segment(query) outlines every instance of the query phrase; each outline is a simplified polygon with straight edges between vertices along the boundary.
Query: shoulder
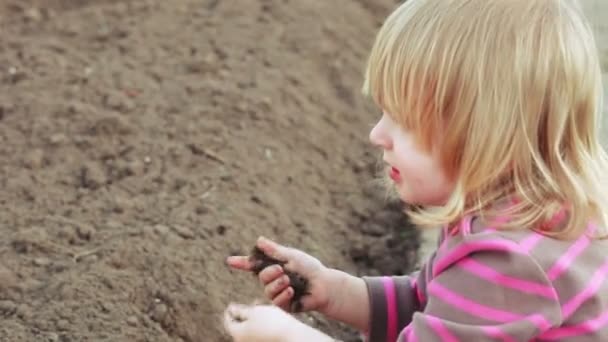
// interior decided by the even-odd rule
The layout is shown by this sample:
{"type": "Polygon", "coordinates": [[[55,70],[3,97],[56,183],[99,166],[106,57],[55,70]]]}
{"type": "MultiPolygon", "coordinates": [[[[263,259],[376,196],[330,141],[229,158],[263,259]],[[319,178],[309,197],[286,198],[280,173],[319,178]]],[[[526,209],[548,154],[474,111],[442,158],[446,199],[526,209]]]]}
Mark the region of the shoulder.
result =
{"type": "Polygon", "coordinates": [[[498,270],[502,268],[528,268],[537,272],[544,273],[544,268],[538,262],[533,252],[534,247],[545,237],[531,230],[508,231],[500,231],[489,225],[480,224],[480,220],[470,217],[465,217],[457,226],[444,229],[433,267],[433,274],[437,275],[452,266],[464,263],[471,258],[482,258],[493,265],[498,270]]]}
{"type": "Polygon", "coordinates": [[[562,316],[558,293],[544,268],[538,262],[528,248],[540,238],[531,231],[527,234],[523,231],[513,232],[496,230],[491,227],[468,226],[469,221],[462,224],[459,229],[447,230],[430,268],[432,274],[428,287],[430,309],[442,313],[443,317],[466,324],[487,324],[515,322],[521,319],[523,325],[528,326],[528,318],[536,317],[540,320],[535,323],[537,331],[542,332],[562,322],[562,316]],[[452,305],[454,309],[445,310],[446,305],[452,305]]]}

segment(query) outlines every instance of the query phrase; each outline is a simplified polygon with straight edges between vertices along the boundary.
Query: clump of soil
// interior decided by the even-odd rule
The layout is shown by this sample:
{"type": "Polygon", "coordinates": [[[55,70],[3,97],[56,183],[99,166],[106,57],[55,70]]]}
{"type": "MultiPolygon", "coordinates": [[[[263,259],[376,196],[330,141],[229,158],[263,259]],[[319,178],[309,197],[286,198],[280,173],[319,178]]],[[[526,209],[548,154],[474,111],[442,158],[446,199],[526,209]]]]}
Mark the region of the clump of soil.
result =
{"type": "MultiPolygon", "coordinates": [[[[408,271],[415,245],[401,223],[370,184],[375,172],[376,153],[366,140],[370,126],[378,117],[377,109],[359,95],[363,66],[379,24],[395,4],[395,0],[361,1],[345,0],[319,1],[269,0],[238,1],[196,0],[168,1],[156,0],[7,0],[0,2],[0,174],[2,211],[0,218],[0,341],[228,341],[221,327],[222,312],[230,302],[248,302],[263,295],[247,274],[226,270],[224,255],[242,255],[260,235],[308,251],[329,266],[360,274],[389,271],[408,271]],[[381,252],[385,247],[394,252],[388,258],[381,252]]],[[[313,316],[311,323],[347,342],[360,340],[352,331],[313,316]]]]}
{"type": "MultiPolygon", "coordinates": [[[[300,312],[302,309],[302,305],[301,301],[302,297],[309,294],[309,280],[296,272],[290,271],[285,269],[284,274],[288,276],[290,283],[290,287],[292,287],[294,291],[290,307],[292,312],[300,312]]],[[[285,266],[285,262],[276,259],[267,255],[258,247],[254,245],[250,258],[253,264],[252,273],[257,276],[263,269],[273,265],[285,266]]]]}

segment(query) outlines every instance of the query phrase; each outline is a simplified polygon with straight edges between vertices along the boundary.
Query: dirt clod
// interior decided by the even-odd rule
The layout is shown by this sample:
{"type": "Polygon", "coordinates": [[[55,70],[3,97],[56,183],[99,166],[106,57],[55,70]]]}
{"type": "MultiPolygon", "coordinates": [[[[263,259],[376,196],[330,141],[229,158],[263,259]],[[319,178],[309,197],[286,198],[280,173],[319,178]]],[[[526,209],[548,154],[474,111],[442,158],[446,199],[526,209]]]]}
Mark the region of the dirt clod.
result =
{"type": "Polygon", "coordinates": [[[28,306],[24,304],[20,304],[16,309],[16,314],[20,319],[25,320],[30,320],[32,316],[32,311],[28,306]]]}
{"type": "Polygon", "coordinates": [[[51,332],[49,332],[45,334],[45,337],[46,341],[51,342],[56,342],[60,341],[60,337],[57,333],[51,332]]]}
{"type": "Polygon", "coordinates": [[[17,307],[17,306],[13,301],[7,300],[0,300],[0,315],[11,315],[16,311],[17,307]]]}
{"type": "Polygon", "coordinates": [[[76,230],[78,237],[83,240],[87,240],[87,241],[91,240],[94,235],[96,231],[94,227],[86,224],[79,224],[76,230]]]}
{"type": "Polygon", "coordinates": [[[11,270],[2,265],[0,265],[0,294],[7,292],[10,289],[16,286],[18,282],[18,279],[16,274],[11,270]]]}
{"type": "Polygon", "coordinates": [[[38,169],[43,166],[44,160],[44,151],[41,149],[35,149],[31,151],[26,155],[25,165],[29,168],[32,169],[38,169]]]}
{"type": "Polygon", "coordinates": [[[68,329],[70,324],[70,323],[68,320],[64,319],[59,319],[58,321],[57,319],[56,325],[58,329],[64,331],[68,329]]]}
{"type": "Polygon", "coordinates": [[[159,225],[155,225],[154,228],[153,228],[156,233],[161,236],[164,236],[168,234],[170,230],[170,228],[164,225],[160,224],[159,225]]]}
{"type": "MultiPolygon", "coordinates": [[[[302,308],[301,298],[309,294],[309,284],[308,279],[297,273],[284,269],[284,272],[288,277],[290,281],[290,285],[294,291],[291,307],[291,312],[300,312],[302,308]]],[[[252,250],[250,257],[250,261],[254,264],[252,271],[256,276],[266,267],[278,264],[279,265],[284,266],[285,262],[278,260],[267,255],[259,248],[256,245],[252,250]]]]}
{"type": "Polygon", "coordinates": [[[195,236],[194,232],[188,227],[180,225],[174,225],[173,228],[177,234],[181,237],[185,239],[193,239],[195,236]]]}
{"type": "Polygon", "coordinates": [[[163,303],[158,303],[156,304],[155,304],[152,311],[151,310],[150,316],[154,321],[159,322],[163,322],[169,310],[167,305],[163,303]]]}
{"type": "Polygon", "coordinates": [[[46,258],[35,258],[33,262],[34,264],[35,265],[41,267],[45,267],[51,264],[51,263],[50,259],[46,258]]]}

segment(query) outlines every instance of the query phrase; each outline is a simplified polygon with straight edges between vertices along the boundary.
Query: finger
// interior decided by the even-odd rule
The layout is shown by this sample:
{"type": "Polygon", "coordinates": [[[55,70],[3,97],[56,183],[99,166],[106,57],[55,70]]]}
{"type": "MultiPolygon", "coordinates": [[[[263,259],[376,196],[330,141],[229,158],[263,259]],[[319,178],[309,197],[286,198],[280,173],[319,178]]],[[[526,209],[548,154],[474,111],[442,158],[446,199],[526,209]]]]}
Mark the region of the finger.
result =
{"type": "Polygon", "coordinates": [[[300,298],[300,301],[301,307],[303,311],[314,310],[317,306],[318,305],[315,298],[309,295],[305,295],[300,298]]]}
{"type": "Polygon", "coordinates": [[[286,311],[289,311],[290,303],[291,300],[293,296],[293,289],[292,287],[288,287],[284,290],[277,296],[272,300],[273,304],[281,308],[286,311]]]}
{"type": "Polygon", "coordinates": [[[258,276],[263,285],[266,285],[273,281],[279,277],[284,274],[283,269],[280,265],[275,265],[264,268],[261,272],[260,272],[258,276]]]}
{"type": "Polygon", "coordinates": [[[277,278],[273,281],[266,285],[264,290],[267,297],[267,298],[272,299],[274,298],[282,292],[285,288],[289,286],[290,281],[288,275],[284,275],[277,278]]]}
{"type": "Polygon", "coordinates": [[[237,269],[246,271],[250,271],[253,267],[253,263],[250,261],[248,257],[244,256],[231,256],[226,259],[226,263],[231,267],[237,269]]]}
{"type": "Polygon", "coordinates": [[[242,340],[243,330],[244,329],[243,324],[244,321],[235,318],[235,314],[231,305],[224,311],[224,315],[223,324],[226,331],[233,339],[234,341],[238,341],[242,340]]]}
{"type": "Polygon", "coordinates": [[[226,312],[229,314],[233,321],[238,322],[243,322],[247,320],[248,320],[251,306],[250,306],[239,304],[232,303],[227,307],[226,312]]]}
{"type": "Polygon", "coordinates": [[[223,319],[223,323],[226,331],[232,335],[233,335],[234,330],[237,329],[236,326],[239,322],[235,321],[228,307],[224,312],[223,319]]]}
{"type": "Polygon", "coordinates": [[[280,261],[287,262],[290,256],[290,249],[264,237],[260,237],[257,241],[256,245],[267,255],[271,257],[280,261]]]}

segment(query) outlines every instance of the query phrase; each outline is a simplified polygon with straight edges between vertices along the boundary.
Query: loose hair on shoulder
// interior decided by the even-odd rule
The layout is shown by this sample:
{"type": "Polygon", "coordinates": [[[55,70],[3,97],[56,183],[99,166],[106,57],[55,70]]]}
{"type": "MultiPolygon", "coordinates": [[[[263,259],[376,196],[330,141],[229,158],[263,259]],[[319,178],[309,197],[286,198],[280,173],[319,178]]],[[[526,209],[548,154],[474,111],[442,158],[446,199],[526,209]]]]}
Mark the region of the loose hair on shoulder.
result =
{"type": "MultiPolygon", "coordinates": [[[[504,229],[531,228],[557,238],[571,238],[582,235],[591,220],[601,227],[606,227],[608,206],[608,158],[599,141],[602,99],[602,82],[598,52],[591,29],[577,3],[571,0],[408,0],[397,8],[386,20],[378,33],[367,63],[363,91],[404,129],[414,133],[422,149],[437,151],[444,170],[455,183],[455,190],[445,205],[438,207],[423,207],[409,212],[414,222],[426,227],[455,223],[465,215],[476,213],[489,217],[508,214],[511,219],[499,228],[504,229]],[[563,207],[567,208],[567,222],[559,229],[547,229],[544,224],[563,207]],[[494,204],[504,198],[517,198],[515,205],[499,210],[494,204]]],[[[606,236],[606,230],[597,233],[606,236]]]]}

